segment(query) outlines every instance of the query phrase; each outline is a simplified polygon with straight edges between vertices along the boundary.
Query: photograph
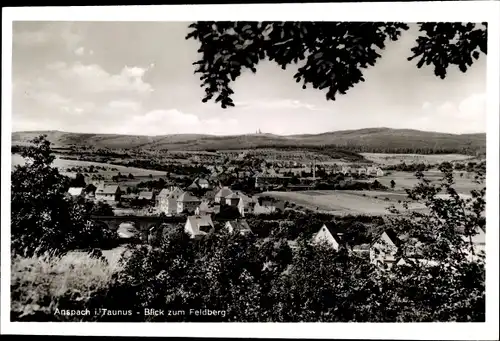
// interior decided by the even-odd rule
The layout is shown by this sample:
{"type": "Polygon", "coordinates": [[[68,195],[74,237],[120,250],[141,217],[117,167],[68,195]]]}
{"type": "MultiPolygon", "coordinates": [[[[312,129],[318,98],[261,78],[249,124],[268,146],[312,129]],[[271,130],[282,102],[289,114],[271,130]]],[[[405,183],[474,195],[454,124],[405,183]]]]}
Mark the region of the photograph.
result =
{"type": "MultiPolygon", "coordinates": [[[[10,143],[2,153],[2,237],[2,299],[2,321],[21,325],[25,322],[94,322],[79,327],[136,322],[183,324],[188,332],[190,323],[256,323],[350,323],[351,328],[360,328],[355,323],[492,323],[487,311],[486,270],[493,246],[498,257],[498,209],[498,168],[498,148],[487,144],[498,140],[498,87],[496,121],[489,121],[490,76],[499,78],[489,61],[491,21],[305,20],[173,20],[94,20],[55,20],[12,20],[9,24],[11,52],[8,99],[8,111],[2,110],[2,140],[10,143]]],[[[498,38],[498,21],[492,34],[498,38]]]]}

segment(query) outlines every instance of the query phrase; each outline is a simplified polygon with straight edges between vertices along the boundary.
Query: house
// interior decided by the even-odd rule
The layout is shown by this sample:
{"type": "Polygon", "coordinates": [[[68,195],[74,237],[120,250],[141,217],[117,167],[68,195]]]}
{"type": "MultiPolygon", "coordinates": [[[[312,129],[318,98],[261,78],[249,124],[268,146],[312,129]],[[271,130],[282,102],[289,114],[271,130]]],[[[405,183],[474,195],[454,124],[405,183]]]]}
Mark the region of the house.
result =
{"type": "Polygon", "coordinates": [[[255,200],[244,195],[239,197],[238,205],[237,205],[239,213],[240,213],[241,217],[245,217],[245,214],[252,213],[254,209],[255,204],[255,200]]]}
{"type": "Polygon", "coordinates": [[[200,238],[214,231],[214,225],[210,216],[208,215],[201,216],[189,216],[186,221],[184,231],[189,234],[191,238],[196,239],[200,238]]]}
{"type": "Polygon", "coordinates": [[[119,202],[120,201],[121,193],[120,187],[117,185],[100,185],[96,190],[95,195],[95,199],[98,201],[115,202],[119,202]]]}
{"type": "Polygon", "coordinates": [[[136,199],[149,201],[153,202],[154,200],[154,192],[150,191],[141,191],[136,199]]]}
{"type": "Polygon", "coordinates": [[[156,201],[156,207],[159,211],[169,215],[177,213],[177,200],[183,192],[180,188],[175,186],[170,186],[172,187],[162,189],[155,199],[156,201]]]}
{"type": "Polygon", "coordinates": [[[228,195],[225,199],[225,204],[229,206],[232,206],[237,207],[239,203],[241,197],[246,197],[246,200],[248,200],[248,196],[247,198],[243,193],[239,192],[233,192],[232,194],[228,195]]]}
{"type": "Polygon", "coordinates": [[[269,214],[281,211],[281,212],[284,211],[284,202],[275,200],[263,199],[259,199],[256,204],[255,204],[253,209],[253,213],[257,215],[260,214],[269,214]]]}
{"type": "Polygon", "coordinates": [[[214,198],[216,203],[219,203],[224,204],[225,202],[226,197],[227,197],[233,193],[231,189],[227,187],[222,187],[217,193],[214,198]]]}
{"type": "Polygon", "coordinates": [[[220,190],[220,188],[221,187],[217,186],[211,189],[206,191],[203,195],[203,199],[211,202],[215,201],[215,197],[220,190]]]}
{"type": "Polygon", "coordinates": [[[429,260],[424,258],[416,257],[400,257],[399,259],[395,261],[395,265],[400,266],[412,266],[418,263],[423,266],[435,266],[439,265],[439,262],[434,260],[429,260]]]}
{"type": "Polygon", "coordinates": [[[368,169],[361,167],[363,168],[358,168],[357,170],[357,174],[360,175],[364,175],[362,174],[366,175],[368,171],[366,170],[368,169]]]}
{"type": "Polygon", "coordinates": [[[313,238],[313,243],[316,244],[325,243],[332,247],[336,251],[343,247],[347,248],[348,247],[344,237],[344,233],[340,231],[331,224],[324,224],[316,234],[313,238]]]}
{"type": "Polygon", "coordinates": [[[397,260],[395,256],[401,243],[401,241],[396,234],[393,229],[388,229],[383,232],[375,242],[371,245],[370,250],[370,262],[373,264],[387,264],[390,268],[397,260]]]}
{"type": "Polygon", "coordinates": [[[68,190],[68,194],[72,196],[72,197],[76,197],[83,196],[85,192],[83,187],[70,187],[68,190]]]}
{"type": "Polygon", "coordinates": [[[195,215],[207,215],[218,214],[220,211],[220,205],[212,205],[207,201],[202,201],[195,211],[195,215]]]}
{"type": "Polygon", "coordinates": [[[244,235],[252,233],[252,231],[246,220],[245,220],[237,219],[239,220],[228,221],[226,222],[225,227],[228,231],[230,233],[236,232],[244,235]]]}
{"type": "Polygon", "coordinates": [[[185,212],[185,211],[190,212],[194,212],[198,206],[201,202],[202,201],[188,192],[183,192],[185,193],[181,194],[177,200],[177,213],[179,214],[185,212]]]}
{"type": "Polygon", "coordinates": [[[353,254],[359,257],[369,259],[370,257],[370,244],[366,243],[362,243],[364,244],[354,245],[352,248],[352,254],[353,254]]]}
{"type": "Polygon", "coordinates": [[[197,177],[187,189],[189,190],[208,189],[211,187],[209,181],[206,179],[197,177]]]}
{"type": "Polygon", "coordinates": [[[350,174],[352,170],[351,167],[348,167],[344,166],[343,168],[342,166],[341,173],[345,175],[350,174]]]}
{"type": "Polygon", "coordinates": [[[384,174],[383,170],[379,167],[369,167],[367,170],[367,174],[372,176],[376,176],[379,177],[384,175],[384,174]]]}

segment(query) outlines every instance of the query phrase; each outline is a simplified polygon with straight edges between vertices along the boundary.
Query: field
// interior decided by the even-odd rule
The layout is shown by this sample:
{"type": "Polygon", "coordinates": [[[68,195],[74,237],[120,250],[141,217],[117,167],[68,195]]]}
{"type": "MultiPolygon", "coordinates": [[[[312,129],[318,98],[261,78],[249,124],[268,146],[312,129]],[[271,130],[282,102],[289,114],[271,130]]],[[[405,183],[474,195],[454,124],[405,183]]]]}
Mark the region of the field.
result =
{"type": "MultiPolygon", "coordinates": [[[[165,172],[145,169],[115,165],[103,163],[84,161],[62,159],[58,157],[54,161],[53,166],[59,168],[62,174],[74,177],[76,173],[68,172],[64,171],[68,168],[77,167],[88,167],[92,165],[106,168],[106,170],[98,170],[98,173],[93,173],[103,175],[106,180],[111,180],[111,177],[117,175],[119,171],[122,175],[127,175],[130,173],[134,175],[134,179],[128,179],[125,181],[121,181],[120,184],[128,186],[132,186],[142,181],[152,180],[148,177],[150,173],[155,180],[161,177],[165,177],[165,172]],[[115,169],[117,170],[110,170],[115,169]]],[[[11,167],[12,169],[17,165],[22,165],[26,161],[18,154],[12,154],[12,163],[11,167]]],[[[89,174],[89,176],[85,178],[86,182],[91,182],[92,176],[94,174],[89,174]]]]}
{"type": "MultiPolygon", "coordinates": [[[[398,202],[398,200],[404,200],[405,196],[401,194],[383,195],[379,197],[371,196],[369,191],[341,191],[317,190],[315,191],[285,192],[266,192],[261,195],[266,196],[271,196],[283,200],[288,201],[309,209],[321,212],[343,215],[351,214],[378,215],[388,214],[388,207],[394,205],[398,208],[403,208],[398,202]],[[388,196],[388,200],[384,199],[388,196]]],[[[421,204],[411,204],[409,208],[417,210],[424,208],[421,204]]]]}
{"type": "MultiPolygon", "coordinates": [[[[392,205],[401,210],[402,206],[401,203],[408,200],[405,189],[409,189],[416,185],[418,181],[412,173],[404,172],[396,172],[376,179],[389,188],[391,180],[394,180],[396,184],[393,190],[381,191],[319,190],[309,191],[287,192],[266,192],[261,195],[268,195],[286,201],[290,202],[309,209],[336,214],[356,214],[379,215],[388,213],[387,208],[392,205]]],[[[473,179],[457,176],[455,187],[458,193],[465,194],[470,194],[471,190],[481,188],[481,185],[474,183],[473,179]]],[[[424,173],[426,177],[434,182],[438,182],[441,177],[441,173],[437,171],[429,171],[424,173]]],[[[409,208],[413,210],[420,210],[424,209],[424,205],[417,203],[410,203],[409,208]]]]}
{"type": "Polygon", "coordinates": [[[428,154],[430,155],[422,154],[399,154],[377,153],[359,153],[368,160],[378,164],[387,165],[394,165],[399,164],[403,162],[407,164],[418,163],[423,163],[436,164],[447,161],[447,162],[460,161],[471,160],[475,160],[475,157],[467,155],[459,154],[428,154]]]}
{"type": "MultiPolygon", "coordinates": [[[[412,172],[392,172],[391,174],[376,178],[380,183],[389,188],[392,179],[395,183],[394,191],[400,193],[405,193],[405,189],[413,188],[418,182],[418,180],[412,172]]],[[[470,174],[466,174],[462,177],[459,176],[459,172],[456,172],[455,177],[455,183],[454,188],[460,193],[469,194],[471,190],[482,188],[479,184],[475,183],[473,178],[470,174]]],[[[426,178],[431,180],[434,182],[438,182],[442,177],[442,173],[438,171],[426,171],[424,174],[426,178]]]]}

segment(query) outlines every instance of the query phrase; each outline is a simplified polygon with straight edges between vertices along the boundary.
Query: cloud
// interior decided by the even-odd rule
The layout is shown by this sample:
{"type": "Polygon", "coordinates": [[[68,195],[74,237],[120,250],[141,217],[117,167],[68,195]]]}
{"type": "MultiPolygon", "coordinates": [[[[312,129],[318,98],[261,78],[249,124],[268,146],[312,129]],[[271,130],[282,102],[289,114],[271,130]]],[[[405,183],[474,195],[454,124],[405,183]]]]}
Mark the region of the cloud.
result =
{"type": "Polygon", "coordinates": [[[85,48],[84,47],[80,47],[75,50],[74,51],[75,55],[80,56],[84,55],[85,52],[85,48]]]}
{"type": "Polygon", "coordinates": [[[49,32],[40,31],[36,31],[32,32],[28,31],[21,32],[17,32],[13,31],[13,44],[15,45],[29,47],[46,44],[51,38],[49,32]]]}
{"type": "Polygon", "coordinates": [[[412,128],[425,130],[435,130],[439,126],[442,131],[444,126],[447,131],[457,133],[467,133],[482,132],[486,131],[486,94],[482,93],[476,93],[469,96],[460,101],[447,101],[443,103],[437,104],[426,102],[422,105],[422,111],[414,121],[410,123],[412,128]]]}
{"type": "Polygon", "coordinates": [[[79,43],[83,40],[83,33],[75,31],[75,25],[71,23],[56,22],[58,23],[43,23],[43,26],[38,29],[34,30],[33,29],[29,30],[25,29],[19,30],[19,28],[27,25],[14,25],[13,34],[13,45],[23,48],[29,48],[54,44],[57,45],[62,45],[69,50],[73,51],[77,48],[79,43]]]}
{"type": "Polygon", "coordinates": [[[176,109],[169,109],[167,110],[160,109],[150,111],[143,115],[138,115],[134,116],[119,126],[116,127],[115,131],[124,134],[166,135],[167,134],[207,134],[222,135],[239,134],[244,131],[236,119],[227,119],[220,117],[215,117],[204,119],[200,118],[196,115],[189,113],[185,113],[176,109]]]}
{"type": "Polygon", "coordinates": [[[112,110],[121,110],[137,112],[141,109],[141,103],[136,101],[128,100],[114,100],[108,103],[108,108],[112,110]]]}
{"type": "Polygon", "coordinates": [[[323,110],[312,104],[302,102],[298,100],[286,99],[276,99],[274,100],[261,100],[249,102],[235,102],[235,107],[241,108],[254,109],[300,109],[315,110],[313,111],[319,110],[323,110]]]}
{"type": "Polygon", "coordinates": [[[70,65],[63,62],[56,62],[47,65],[46,68],[54,73],[49,76],[57,83],[59,87],[63,87],[67,86],[79,91],[81,93],[91,94],[102,93],[115,93],[140,96],[150,94],[153,90],[151,85],[142,79],[148,69],[135,66],[130,68],[126,66],[117,74],[112,74],[103,69],[100,65],[94,64],[84,64],[77,62],[70,65]]]}

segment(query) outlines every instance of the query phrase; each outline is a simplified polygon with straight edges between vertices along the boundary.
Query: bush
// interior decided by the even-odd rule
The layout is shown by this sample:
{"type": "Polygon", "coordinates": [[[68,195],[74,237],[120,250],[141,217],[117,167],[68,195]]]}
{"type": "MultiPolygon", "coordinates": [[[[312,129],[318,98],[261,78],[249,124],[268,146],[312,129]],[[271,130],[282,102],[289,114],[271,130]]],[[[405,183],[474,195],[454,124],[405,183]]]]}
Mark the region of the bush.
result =
{"type": "Polygon", "coordinates": [[[95,319],[94,313],[87,316],[70,317],[55,313],[57,309],[95,309],[97,302],[105,298],[112,275],[120,270],[120,265],[116,262],[110,264],[106,261],[88,253],[80,252],[74,252],[61,256],[55,256],[47,252],[40,256],[25,257],[17,256],[12,257],[11,278],[11,321],[90,321],[95,319]]]}

